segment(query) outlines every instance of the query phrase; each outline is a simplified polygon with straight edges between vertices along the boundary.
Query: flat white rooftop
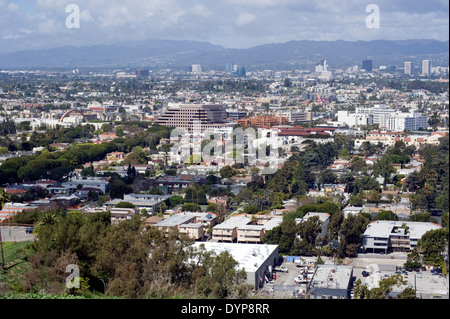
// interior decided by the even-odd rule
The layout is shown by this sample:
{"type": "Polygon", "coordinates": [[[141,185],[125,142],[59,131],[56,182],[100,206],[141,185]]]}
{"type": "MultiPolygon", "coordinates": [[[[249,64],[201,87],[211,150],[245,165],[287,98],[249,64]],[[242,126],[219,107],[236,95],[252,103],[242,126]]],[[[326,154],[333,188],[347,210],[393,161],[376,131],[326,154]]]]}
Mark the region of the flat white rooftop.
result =
{"type": "Polygon", "coordinates": [[[313,278],[312,279],[311,286],[317,288],[342,289],[347,289],[350,280],[353,272],[353,266],[335,265],[330,265],[326,264],[324,265],[319,265],[316,270],[313,278]]]}
{"type": "Polygon", "coordinates": [[[248,244],[228,243],[206,242],[197,242],[192,246],[198,249],[200,245],[204,245],[206,250],[215,252],[218,255],[224,251],[228,251],[231,255],[239,264],[238,268],[244,268],[246,272],[256,272],[259,268],[269,257],[274,251],[278,249],[278,245],[258,244],[248,244]]]}
{"type": "Polygon", "coordinates": [[[373,237],[388,238],[394,234],[393,231],[394,227],[401,227],[404,223],[408,228],[408,233],[409,237],[413,239],[420,239],[427,231],[438,229],[442,227],[437,224],[426,222],[418,222],[396,221],[383,221],[374,221],[368,225],[364,234],[365,237],[373,237]]]}

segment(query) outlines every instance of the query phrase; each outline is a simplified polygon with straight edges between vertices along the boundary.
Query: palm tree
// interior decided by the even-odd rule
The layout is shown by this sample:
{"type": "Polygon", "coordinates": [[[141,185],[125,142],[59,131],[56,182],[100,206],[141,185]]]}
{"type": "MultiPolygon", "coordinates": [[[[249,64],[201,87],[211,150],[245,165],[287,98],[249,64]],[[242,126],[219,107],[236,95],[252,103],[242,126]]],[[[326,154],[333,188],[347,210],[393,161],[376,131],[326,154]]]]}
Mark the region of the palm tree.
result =
{"type": "Polygon", "coordinates": [[[396,209],[395,213],[397,214],[397,211],[398,203],[401,202],[401,196],[399,193],[394,199],[394,200],[396,204],[396,209]]]}
{"type": "Polygon", "coordinates": [[[40,234],[38,233],[45,229],[56,224],[57,220],[57,216],[56,213],[52,212],[48,212],[43,215],[42,216],[35,225],[34,230],[38,236],[40,234]]]}

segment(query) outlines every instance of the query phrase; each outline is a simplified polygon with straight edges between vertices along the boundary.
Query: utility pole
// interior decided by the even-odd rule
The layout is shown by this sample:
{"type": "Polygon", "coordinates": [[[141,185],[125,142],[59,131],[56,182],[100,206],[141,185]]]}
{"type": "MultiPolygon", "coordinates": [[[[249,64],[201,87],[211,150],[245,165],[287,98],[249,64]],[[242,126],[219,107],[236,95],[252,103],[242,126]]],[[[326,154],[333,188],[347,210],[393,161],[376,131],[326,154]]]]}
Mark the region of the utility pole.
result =
{"type": "Polygon", "coordinates": [[[5,270],[4,255],[3,248],[3,244],[1,230],[1,225],[0,228],[0,244],[1,256],[2,270],[2,274],[5,270]]]}

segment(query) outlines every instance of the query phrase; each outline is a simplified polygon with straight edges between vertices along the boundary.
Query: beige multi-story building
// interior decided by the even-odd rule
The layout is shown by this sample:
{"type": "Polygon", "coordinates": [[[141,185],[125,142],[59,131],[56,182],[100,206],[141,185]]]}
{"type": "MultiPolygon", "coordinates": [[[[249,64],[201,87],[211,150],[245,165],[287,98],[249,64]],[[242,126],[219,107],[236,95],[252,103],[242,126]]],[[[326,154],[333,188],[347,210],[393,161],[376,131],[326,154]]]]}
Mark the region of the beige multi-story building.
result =
{"type": "Polygon", "coordinates": [[[232,127],[235,123],[226,122],[227,117],[227,113],[223,105],[214,105],[192,104],[185,104],[177,107],[171,107],[162,115],[158,119],[156,123],[164,126],[185,129],[190,131],[194,130],[200,132],[226,126],[232,127]]]}
{"type": "Polygon", "coordinates": [[[167,232],[168,232],[172,229],[177,229],[179,232],[187,235],[195,240],[202,240],[205,236],[207,232],[207,228],[215,225],[216,215],[211,213],[192,212],[183,212],[174,215],[168,218],[163,220],[155,225],[157,227],[167,232]]]}
{"type": "Polygon", "coordinates": [[[213,227],[212,238],[213,241],[224,242],[234,242],[257,243],[261,243],[266,232],[281,224],[282,218],[279,216],[253,215],[241,214],[230,218],[224,222],[213,227]]]}

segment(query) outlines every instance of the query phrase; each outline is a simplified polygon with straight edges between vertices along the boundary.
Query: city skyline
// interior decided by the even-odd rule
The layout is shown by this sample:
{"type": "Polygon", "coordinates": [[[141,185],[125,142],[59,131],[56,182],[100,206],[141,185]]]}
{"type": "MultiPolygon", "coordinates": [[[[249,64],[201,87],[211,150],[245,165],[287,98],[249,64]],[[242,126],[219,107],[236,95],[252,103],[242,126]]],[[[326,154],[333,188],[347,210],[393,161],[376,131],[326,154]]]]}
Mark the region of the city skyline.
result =
{"type": "Polygon", "coordinates": [[[448,2],[437,0],[426,3],[422,1],[379,1],[374,4],[379,12],[374,12],[371,1],[332,1],[268,0],[258,1],[250,0],[240,1],[234,0],[212,1],[194,0],[190,1],[168,0],[141,1],[133,0],[122,1],[50,0],[22,1],[0,0],[0,52],[8,52],[31,49],[53,48],[67,45],[80,46],[152,39],[190,40],[208,42],[228,48],[248,48],[262,44],[281,43],[293,40],[335,40],[356,41],[416,39],[431,39],[447,41],[449,37],[448,2]],[[79,11],[79,26],[72,28],[68,27],[67,22],[73,12],[68,9],[70,5],[75,5],[79,11]],[[372,15],[379,14],[374,21],[379,23],[370,24],[372,15]]]}

